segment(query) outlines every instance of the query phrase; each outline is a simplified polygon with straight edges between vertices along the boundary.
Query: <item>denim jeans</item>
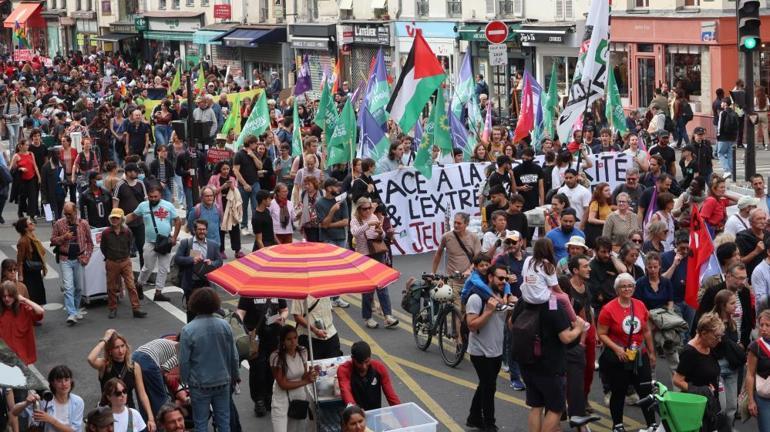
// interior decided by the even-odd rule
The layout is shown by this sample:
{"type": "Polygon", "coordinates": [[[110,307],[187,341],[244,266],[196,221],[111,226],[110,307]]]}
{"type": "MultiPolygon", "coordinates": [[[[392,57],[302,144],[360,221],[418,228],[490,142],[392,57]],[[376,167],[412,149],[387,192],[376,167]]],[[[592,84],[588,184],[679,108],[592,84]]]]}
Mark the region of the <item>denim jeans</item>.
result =
{"type": "Polygon", "coordinates": [[[242,229],[248,228],[250,219],[248,210],[250,207],[252,216],[257,204],[256,199],[256,195],[260,188],[259,182],[255,182],[255,183],[251,185],[251,191],[247,192],[240,184],[238,188],[242,197],[243,205],[243,212],[241,224],[242,229]],[[251,205],[249,207],[248,205],[250,201],[251,205]]]}
{"type": "Polygon", "coordinates": [[[155,139],[156,143],[156,147],[162,145],[167,145],[169,141],[172,129],[171,125],[155,125],[154,134],[155,139]]]}
{"type": "MultiPolygon", "coordinates": [[[[392,315],[391,303],[388,290],[387,288],[382,288],[380,289],[376,289],[377,296],[384,315],[392,315]]],[[[372,310],[374,295],[374,293],[362,293],[362,315],[365,321],[372,318],[372,310]]]]}
{"type": "Polygon", "coordinates": [[[190,392],[193,418],[195,425],[194,432],[208,432],[209,410],[211,406],[213,421],[218,432],[230,432],[230,385],[226,385],[210,389],[191,387],[190,392]]]}
{"type": "Polygon", "coordinates": [[[172,194],[171,185],[166,185],[166,187],[162,188],[161,191],[161,198],[166,201],[170,202],[174,202],[172,200],[172,194]]]}
{"type": "Polygon", "coordinates": [[[174,175],[173,180],[173,190],[174,198],[177,204],[181,206],[186,206],[185,201],[185,195],[181,176],[174,175]]]}
{"type": "Polygon", "coordinates": [[[725,173],[732,173],[732,147],[734,144],[734,142],[728,141],[717,141],[717,155],[721,165],[725,173]]]}
{"type": "Polygon", "coordinates": [[[684,145],[688,145],[690,142],[688,135],[687,136],[686,124],[683,119],[680,118],[676,123],[674,134],[674,142],[678,147],[680,144],[680,142],[684,141],[684,145]]]}
{"type": "MultiPolygon", "coordinates": [[[[145,389],[149,402],[154,413],[158,412],[163,404],[167,403],[169,398],[162,372],[158,364],[146,353],[135,351],[131,357],[132,361],[138,363],[141,368],[143,381],[145,389]]],[[[138,407],[144,418],[147,418],[147,414],[144,410],[143,404],[139,403],[138,407]]]]}
{"type": "Polygon", "coordinates": [[[9,145],[9,153],[11,158],[16,151],[16,146],[18,142],[20,129],[20,124],[18,123],[12,124],[6,123],[8,133],[9,145]]]}
{"type": "Polygon", "coordinates": [[[738,380],[739,370],[730,368],[729,363],[724,359],[720,359],[719,362],[721,379],[722,379],[724,386],[724,392],[719,393],[720,404],[722,408],[722,413],[726,415],[726,416],[731,427],[737,410],[738,392],[738,380]]]}
{"type": "Polygon", "coordinates": [[[758,426],[757,430],[760,432],[770,432],[770,399],[764,398],[760,396],[755,392],[754,394],[754,398],[758,408],[758,413],[757,420],[758,426]]]}
{"type": "Polygon", "coordinates": [[[511,333],[506,324],[504,328],[503,357],[504,363],[508,366],[509,370],[510,380],[521,379],[521,375],[520,368],[518,364],[511,356],[511,333]]]}
{"type": "MultiPolygon", "coordinates": [[[[695,314],[695,309],[694,309],[683,301],[675,303],[676,310],[679,315],[687,322],[689,328],[692,329],[694,324],[695,314]]],[[[689,341],[689,330],[683,334],[683,341],[689,341]]]]}
{"type": "Polygon", "coordinates": [[[83,280],[83,266],[77,259],[73,260],[69,260],[61,259],[60,265],[62,276],[62,282],[64,289],[64,305],[67,312],[68,316],[77,315],[79,308],[82,294],[83,280]]]}

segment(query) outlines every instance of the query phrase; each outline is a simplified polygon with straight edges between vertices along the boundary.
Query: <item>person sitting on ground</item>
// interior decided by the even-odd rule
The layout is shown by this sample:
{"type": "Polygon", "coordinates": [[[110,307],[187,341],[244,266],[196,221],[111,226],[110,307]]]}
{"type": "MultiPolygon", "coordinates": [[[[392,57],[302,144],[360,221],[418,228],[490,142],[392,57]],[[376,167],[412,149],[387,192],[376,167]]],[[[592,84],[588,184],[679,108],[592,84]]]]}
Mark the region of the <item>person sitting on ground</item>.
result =
{"type": "Polygon", "coordinates": [[[351,346],[351,359],[339,366],[337,376],[343,401],[347,404],[356,404],[364,409],[369,410],[381,408],[381,394],[384,394],[390,406],[399,405],[401,401],[393,388],[387,368],[381,361],[371,359],[371,348],[366,342],[358,341],[351,346]]]}

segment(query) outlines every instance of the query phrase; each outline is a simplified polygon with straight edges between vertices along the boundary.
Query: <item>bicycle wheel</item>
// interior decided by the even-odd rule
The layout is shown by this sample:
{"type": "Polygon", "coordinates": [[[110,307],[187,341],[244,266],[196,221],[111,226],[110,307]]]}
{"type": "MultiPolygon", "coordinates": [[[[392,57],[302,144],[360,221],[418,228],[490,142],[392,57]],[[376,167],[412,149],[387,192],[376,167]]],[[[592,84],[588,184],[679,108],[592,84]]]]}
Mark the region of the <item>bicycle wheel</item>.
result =
{"type": "Polygon", "coordinates": [[[431,322],[430,318],[431,314],[430,304],[423,300],[421,300],[421,305],[424,305],[418,312],[413,314],[412,319],[412,327],[414,339],[417,346],[420,350],[425,351],[430,345],[432,339],[431,328],[431,322]]]}
{"type": "Polygon", "coordinates": [[[462,360],[467,348],[467,336],[462,336],[461,323],[462,317],[457,309],[451,305],[445,305],[438,319],[439,327],[438,331],[440,352],[445,364],[451,367],[457,366],[462,360]]]}

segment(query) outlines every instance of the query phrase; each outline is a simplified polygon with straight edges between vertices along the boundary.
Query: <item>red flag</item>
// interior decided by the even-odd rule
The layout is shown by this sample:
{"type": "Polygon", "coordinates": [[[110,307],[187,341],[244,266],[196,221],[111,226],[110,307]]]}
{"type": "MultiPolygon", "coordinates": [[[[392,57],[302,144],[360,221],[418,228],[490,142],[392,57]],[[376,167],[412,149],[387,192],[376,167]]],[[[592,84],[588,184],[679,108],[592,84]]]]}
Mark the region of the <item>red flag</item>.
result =
{"type": "Polygon", "coordinates": [[[528,78],[528,74],[525,74],[525,80],[522,92],[522,98],[520,115],[517,120],[517,125],[515,131],[514,130],[513,142],[516,143],[527,136],[534,127],[534,115],[533,96],[531,83],[528,78]]]}
{"type": "Polygon", "coordinates": [[[341,81],[341,60],[342,59],[338,58],[335,63],[332,73],[332,83],[333,81],[332,89],[332,93],[337,93],[341,86],[340,79],[341,81]]]}
{"type": "Polygon", "coordinates": [[[711,237],[705,224],[698,211],[697,205],[693,204],[691,213],[690,234],[690,243],[691,255],[688,260],[685,293],[685,300],[687,304],[696,309],[698,308],[698,300],[697,298],[700,285],[700,276],[702,266],[707,263],[714,252],[714,247],[711,237]]]}

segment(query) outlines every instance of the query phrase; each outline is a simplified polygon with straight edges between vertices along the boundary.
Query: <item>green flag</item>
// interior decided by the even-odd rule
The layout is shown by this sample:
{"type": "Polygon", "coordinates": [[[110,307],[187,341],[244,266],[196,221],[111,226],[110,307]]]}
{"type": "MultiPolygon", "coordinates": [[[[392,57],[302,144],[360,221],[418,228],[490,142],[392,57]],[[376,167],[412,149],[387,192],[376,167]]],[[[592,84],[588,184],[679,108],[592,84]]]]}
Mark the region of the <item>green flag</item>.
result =
{"type": "Polygon", "coordinates": [[[234,149],[236,152],[240,149],[246,137],[253,135],[253,136],[257,137],[264,133],[268,129],[269,123],[269,114],[267,102],[267,97],[264,91],[259,95],[258,99],[235,144],[234,149]]]}
{"type": "Polygon", "coordinates": [[[328,165],[347,163],[353,159],[354,145],[356,141],[356,116],[350,101],[348,98],[341,113],[338,117],[328,144],[329,154],[328,165]]]}
{"type": "Polygon", "coordinates": [[[623,108],[617,84],[615,80],[614,72],[610,69],[607,86],[607,101],[605,114],[615,132],[625,133],[627,130],[623,108]]]}
{"type": "Polygon", "coordinates": [[[241,120],[240,111],[240,95],[237,95],[226,120],[222,127],[221,133],[227,136],[230,130],[234,130],[239,133],[241,120]]]}
{"type": "Polygon", "coordinates": [[[555,61],[552,65],[552,69],[547,93],[545,98],[543,98],[543,132],[542,136],[554,139],[555,131],[554,121],[557,115],[557,111],[559,100],[557,84],[557,66],[555,61]]]}
{"type": "Polygon", "coordinates": [[[171,84],[169,88],[168,95],[174,94],[180,87],[181,85],[181,73],[180,68],[177,68],[173,79],[171,84]]]}
{"type": "Polygon", "coordinates": [[[330,140],[336,124],[338,115],[336,105],[330,87],[325,80],[322,85],[322,91],[319,103],[319,107],[314,120],[315,124],[324,130],[327,146],[330,140]]]}
{"type": "Polygon", "coordinates": [[[437,93],[435,104],[433,105],[429,121],[433,126],[430,140],[432,145],[436,145],[440,148],[443,155],[452,154],[453,150],[452,140],[448,120],[443,88],[439,87],[437,93]]]}
{"type": "Polygon", "coordinates": [[[302,155],[302,141],[300,123],[300,119],[298,113],[298,106],[297,99],[298,98],[294,97],[293,112],[293,124],[292,145],[291,154],[297,156],[302,155]]]}
{"type": "Polygon", "coordinates": [[[196,92],[200,95],[202,95],[205,91],[206,80],[205,75],[203,68],[203,64],[201,63],[199,70],[195,88],[196,92]]]}
{"type": "MultiPolygon", "coordinates": [[[[431,139],[428,129],[431,125],[427,123],[422,133],[422,137],[414,161],[414,168],[424,176],[429,179],[432,177],[432,167],[433,163],[431,151],[432,148],[431,139]]],[[[420,120],[418,117],[416,124],[419,124],[420,120]]]]}

